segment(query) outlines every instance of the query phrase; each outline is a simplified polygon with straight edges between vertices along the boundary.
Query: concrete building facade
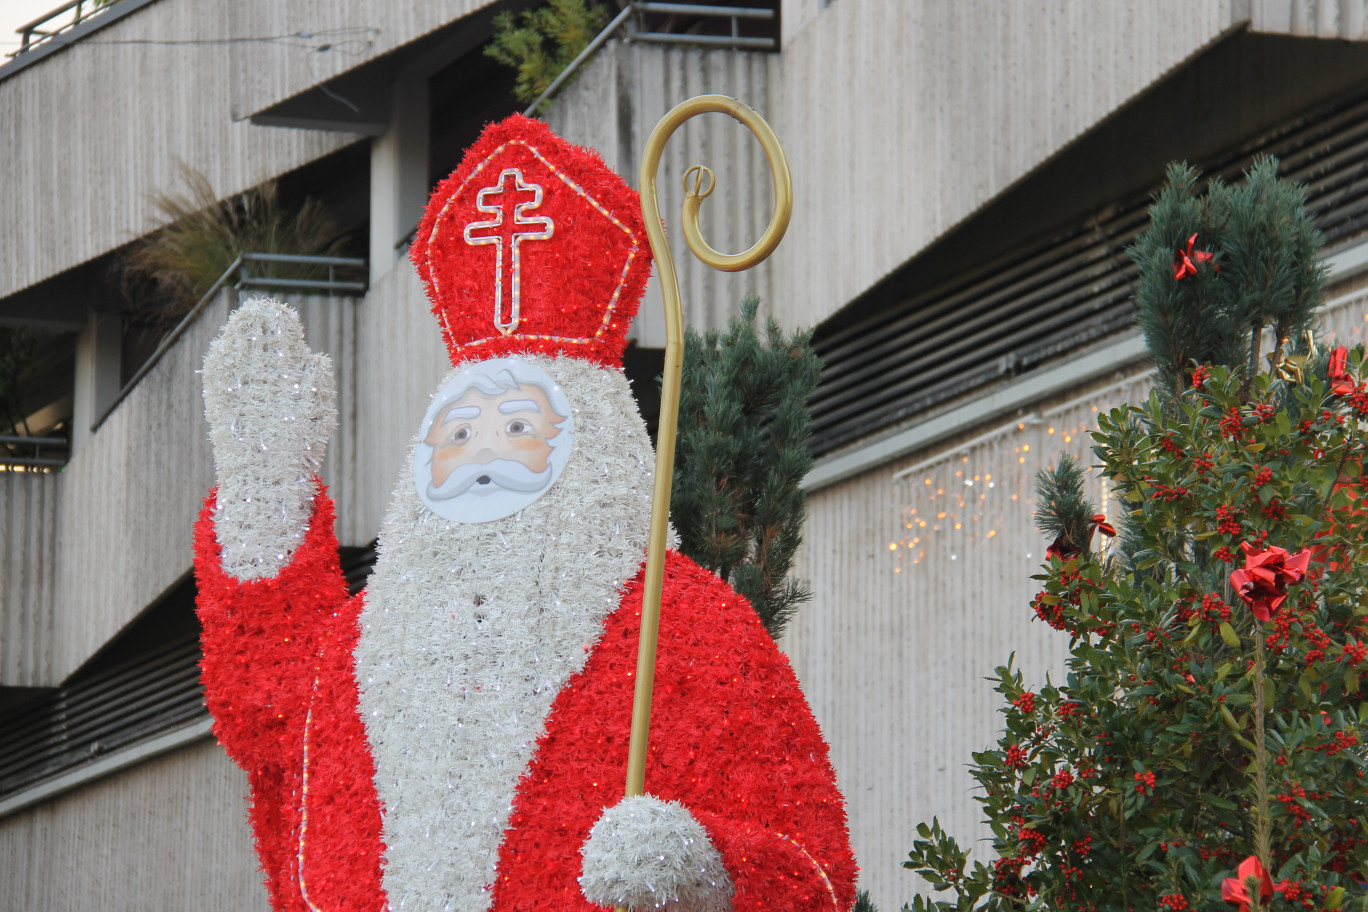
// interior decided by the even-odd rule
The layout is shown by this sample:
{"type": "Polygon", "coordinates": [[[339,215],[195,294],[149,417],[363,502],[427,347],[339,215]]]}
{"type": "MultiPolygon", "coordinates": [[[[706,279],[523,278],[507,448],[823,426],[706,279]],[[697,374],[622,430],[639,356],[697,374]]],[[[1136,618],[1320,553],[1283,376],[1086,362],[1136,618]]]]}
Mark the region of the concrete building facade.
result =
{"type": "MultiPolygon", "coordinates": [[[[935,815],[966,841],[981,836],[965,764],[998,728],[987,674],[1012,653],[1036,679],[1061,664],[1067,644],[1030,616],[1031,577],[1045,547],[1030,523],[1033,474],[1063,450],[1083,455],[1093,414],[1145,394],[1144,352],[1130,324],[1127,243],[1143,225],[1143,204],[1173,158],[1234,176],[1259,151],[1280,154],[1285,172],[1306,182],[1329,248],[1333,287],[1322,328],[1344,341],[1365,339],[1368,214],[1368,15],[1363,0],[1161,0],[1153,2],[774,0],[773,50],[690,44],[687,20],[639,19],[677,41],[610,40],[543,113],[555,130],[595,149],[631,181],[648,132],[673,104],[706,91],[738,96],[766,117],[788,152],[796,204],[789,235],[769,263],[742,276],[712,273],[677,250],[688,320],[697,328],[722,328],[751,293],[788,326],[812,326],[828,366],[813,408],[817,460],[799,569],[815,591],[783,642],[829,741],[846,798],[862,880],[880,909],[896,908],[924,886],[900,867],[919,821],[935,815]]],[[[509,77],[481,55],[495,13],[532,3],[456,0],[433,3],[122,0],[0,68],[0,199],[0,324],[39,327],[60,341],[68,383],[32,407],[33,427],[60,440],[60,472],[5,457],[0,465],[0,733],[0,856],[0,908],[267,908],[244,817],[245,780],[214,743],[195,689],[190,529],[213,475],[196,373],[208,343],[239,298],[231,280],[148,369],[113,281],[122,250],[159,226],[153,193],[178,188],[183,164],[203,173],[223,199],[268,181],[330,201],[366,265],[362,295],[283,294],[301,310],[311,346],[333,357],[342,419],[322,472],[336,499],[345,563],[362,577],[406,445],[447,357],[404,248],[430,189],[487,121],[514,111],[509,77]]],[[[716,171],[720,187],[705,208],[704,229],[717,249],[746,247],[770,218],[770,184],[762,154],[740,126],[713,115],[689,124],[667,152],[660,179],[667,223],[679,212],[681,175],[696,162],[716,171]]],[[[642,353],[664,344],[658,292],[651,289],[632,335],[642,353]]]]}

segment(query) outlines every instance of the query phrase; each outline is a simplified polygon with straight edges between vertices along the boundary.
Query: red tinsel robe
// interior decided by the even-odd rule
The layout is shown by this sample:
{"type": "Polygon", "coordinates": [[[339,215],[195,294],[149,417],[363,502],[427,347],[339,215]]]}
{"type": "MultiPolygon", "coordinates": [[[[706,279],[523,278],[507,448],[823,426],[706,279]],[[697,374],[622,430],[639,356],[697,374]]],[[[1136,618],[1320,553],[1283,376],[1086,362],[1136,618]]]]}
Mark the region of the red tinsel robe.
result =
{"type": "MultiPolygon", "coordinates": [[[[358,707],[353,658],[363,595],[348,597],[338,561],[332,501],[320,491],[307,537],[288,566],[273,578],[243,582],[225,575],[212,522],[212,492],[196,527],[195,562],[203,645],[202,680],[219,742],[250,777],[252,830],[275,909],[380,910],[386,906],[381,885],[381,816],[372,780],[374,767],[358,707]]],[[[826,744],[788,664],[745,601],[714,576],[673,551],[667,559],[646,790],[661,799],[682,801],[708,831],[735,883],[735,912],[848,912],[854,901],[855,864],[826,744]]],[[[531,763],[521,780],[500,851],[491,910],[591,911],[579,888],[580,849],[604,808],[621,800],[629,734],[643,579],[637,574],[581,670],[555,699],[531,763]]]]}

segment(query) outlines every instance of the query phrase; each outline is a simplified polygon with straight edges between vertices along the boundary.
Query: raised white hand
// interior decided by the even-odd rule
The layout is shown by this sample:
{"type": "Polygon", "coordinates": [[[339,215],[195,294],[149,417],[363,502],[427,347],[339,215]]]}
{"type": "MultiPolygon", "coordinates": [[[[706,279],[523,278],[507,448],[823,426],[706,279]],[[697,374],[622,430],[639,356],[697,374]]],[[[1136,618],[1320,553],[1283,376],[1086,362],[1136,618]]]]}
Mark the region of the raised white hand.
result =
{"type": "Polygon", "coordinates": [[[209,424],[218,484],[215,524],[225,572],[243,581],[273,576],[285,566],[306,532],[315,496],[315,475],[325,455],[328,436],[337,423],[333,377],[328,356],[309,352],[301,325],[294,310],[272,299],[248,300],[233,313],[207,352],[203,372],[205,414],[209,424]]]}

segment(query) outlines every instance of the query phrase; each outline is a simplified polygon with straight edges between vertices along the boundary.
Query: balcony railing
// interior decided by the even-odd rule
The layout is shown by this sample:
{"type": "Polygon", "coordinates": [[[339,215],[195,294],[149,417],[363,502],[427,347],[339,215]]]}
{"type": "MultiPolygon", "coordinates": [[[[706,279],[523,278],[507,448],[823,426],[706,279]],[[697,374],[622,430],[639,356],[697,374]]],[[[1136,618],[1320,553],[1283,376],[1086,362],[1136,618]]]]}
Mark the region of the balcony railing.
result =
{"type": "Polygon", "coordinates": [[[646,2],[639,0],[630,5],[644,19],[665,16],[680,17],[686,20],[722,20],[723,28],[714,33],[693,28],[681,33],[652,28],[649,24],[642,30],[634,19],[627,20],[627,40],[650,43],[758,50],[777,50],[778,43],[774,36],[760,35],[745,36],[741,34],[742,23],[747,21],[770,22],[776,19],[776,10],[763,7],[744,7],[729,5],[708,5],[674,2],[646,2]]]}
{"type": "Polygon", "coordinates": [[[116,4],[119,0],[72,0],[15,30],[22,37],[19,49],[6,56],[14,57],[26,53],[48,41],[71,30],[93,16],[97,15],[116,4]]]}
{"type": "Polygon", "coordinates": [[[769,51],[778,51],[778,0],[768,0],[769,5],[748,7],[680,2],[648,2],[644,0],[632,0],[608,24],[524,111],[525,116],[534,116],[546,100],[553,97],[558,89],[615,34],[625,26],[624,40],[631,42],[769,51]],[[774,34],[741,35],[743,24],[763,23],[766,30],[774,34]]]}
{"type": "Polygon", "coordinates": [[[209,304],[220,289],[228,286],[237,290],[278,288],[308,293],[363,295],[369,287],[365,281],[346,280],[337,278],[337,270],[352,270],[364,274],[368,262],[363,258],[331,257],[282,254],[242,253],[225,271],[177,325],[166,335],[153,353],[123,387],[113,401],[90,427],[93,434],[98,429],[142,379],[161,359],[209,304]],[[299,279],[252,275],[252,264],[273,264],[326,266],[328,277],[299,279]]]}
{"type": "Polygon", "coordinates": [[[0,472],[10,471],[17,472],[49,473],[60,469],[67,461],[69,453],[69,442],[66,438],[26,436],[0,435],[0,472]]]}

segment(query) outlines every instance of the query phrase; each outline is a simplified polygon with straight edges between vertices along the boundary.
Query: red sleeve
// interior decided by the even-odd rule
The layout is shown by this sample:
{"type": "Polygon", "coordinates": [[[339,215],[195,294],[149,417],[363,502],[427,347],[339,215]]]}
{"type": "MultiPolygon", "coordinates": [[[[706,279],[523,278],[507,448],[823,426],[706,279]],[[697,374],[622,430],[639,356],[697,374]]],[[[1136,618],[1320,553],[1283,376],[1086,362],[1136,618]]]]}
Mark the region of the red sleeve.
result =
{"type": "Polygon", "coordinates": [[[273,577],[241,582],[224,572],[213,520],[216,490],[209,494],[195,530],[195,574],[197,585],[197,612],[202,628],[202,681],[216,736],[236,763],[250,771],[295,751],[309,705],[319,645],[335,623],[338,610],[347,597],[334,530],[334,506],[320,484],[307,535],[288,565],[273,577]]]}

